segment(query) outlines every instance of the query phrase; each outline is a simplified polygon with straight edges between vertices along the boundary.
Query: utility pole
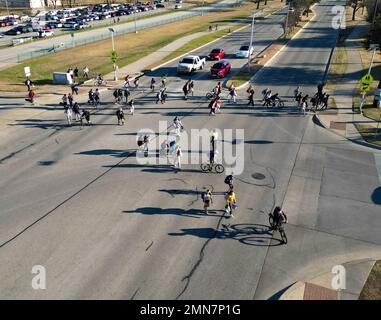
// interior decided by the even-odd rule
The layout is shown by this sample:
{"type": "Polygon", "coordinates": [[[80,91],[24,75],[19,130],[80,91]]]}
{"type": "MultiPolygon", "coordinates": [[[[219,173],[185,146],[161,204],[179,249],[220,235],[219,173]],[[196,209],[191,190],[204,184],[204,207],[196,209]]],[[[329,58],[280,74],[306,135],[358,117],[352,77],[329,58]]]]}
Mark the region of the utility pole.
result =
{"type": "Polygon", "coordinates": [[[204,5],[205,1],[203,0],[202,5],[201,12],[201,16],[205,15],[204,14],[204,5]]]}
{"type": "MultiPolygon", "coordinates": [[[[137,25],[136,12],[134,14],[134,23],[135,33],[138,33],[137,29],[137,25]]],[[[136,8],[136,0],[135,0],[134,11],[136,8]]]]}
{"type": "Polygon", "coordinates": [[[288,37],[287,36],[288,23],[289,19],[290,5],[291,1],[288,2],[287,13],[285,23],[284,34],[284,38],[288,37]]]}
{"type": "MultiPolygon", "coordinates": [[[[112,47],[112,54],[116,53],[115,52],[114,35],[115,30],[113,28],[109,28],[110,33],[111,31],[112,47]]],[[[115,59],[113,62],[114,77],[114,81],[118,80],[117,79],[116,68],[115,59]]]]}
{"type": "Polygon", "coordinates": [[[253,42],[253,35],[255,19],[256,12],[253,13],[252,21],[251,34],[249,46],[248,59],[248,73],[250,73],[251,54],[251,50],[253,42]]]}
{"type": "Polygon", "coordinates": [[[8,0],[6,0],[5,3],[6,3],[6,7],[8,15],[9,16],[10,15],[8,5],[8,0]]]}
{"type": "Polygon", "coordinates": [[[377,15],[378,5],[378,1],[380,0],[376,0],[375,8],[374,11],[373,15],[372,24],[376,23],[375,22],[375,20],[377,15]]]}

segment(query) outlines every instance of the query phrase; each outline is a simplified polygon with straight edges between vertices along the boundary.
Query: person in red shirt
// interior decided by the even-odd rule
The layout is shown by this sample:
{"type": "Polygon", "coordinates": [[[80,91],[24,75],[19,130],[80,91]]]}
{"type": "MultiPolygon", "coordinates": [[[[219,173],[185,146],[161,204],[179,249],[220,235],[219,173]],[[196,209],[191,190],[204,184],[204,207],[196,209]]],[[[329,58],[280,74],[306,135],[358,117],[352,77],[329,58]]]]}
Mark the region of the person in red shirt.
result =
{"type": "Polygon", "coordinates": [[[36,96],[35,92],[32,90],[30,90],[28,94],[28,97],[31,103],[34,104],[34,99],[36,96]]]}

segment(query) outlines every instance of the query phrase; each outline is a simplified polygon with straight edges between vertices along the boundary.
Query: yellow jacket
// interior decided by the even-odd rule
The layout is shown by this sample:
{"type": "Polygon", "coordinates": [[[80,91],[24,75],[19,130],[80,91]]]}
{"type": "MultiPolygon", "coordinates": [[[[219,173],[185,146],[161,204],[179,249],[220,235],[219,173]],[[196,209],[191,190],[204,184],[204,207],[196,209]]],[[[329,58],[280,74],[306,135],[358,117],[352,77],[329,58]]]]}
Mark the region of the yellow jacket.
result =
{"type": "Polygon", "coordinates": [[[232,203],[236,203],[236,196],[234,192],[230,195],[229,194],[226,200],[227,204],[232,203]]]}

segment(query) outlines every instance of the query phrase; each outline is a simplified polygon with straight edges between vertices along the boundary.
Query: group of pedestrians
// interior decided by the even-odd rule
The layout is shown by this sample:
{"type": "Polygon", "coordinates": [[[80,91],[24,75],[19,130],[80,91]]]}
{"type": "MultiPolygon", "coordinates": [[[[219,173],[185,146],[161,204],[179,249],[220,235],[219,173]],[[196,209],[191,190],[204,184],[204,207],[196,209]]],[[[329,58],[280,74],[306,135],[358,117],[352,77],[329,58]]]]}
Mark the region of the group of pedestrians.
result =
{"type": "Polygon", "coordinates": [[[88,103],[96,108],[100,103],[100,93],[98,88],[96,88],[94,92],[93,89],[90,89],[88,93],[88,103]]]}
{"type": "Polygon", "coordinates": [[[84,109],[81,114],[80,106],[77,101],[75,103],[72,93],[67,93],[69,94],[64,94],[62,98],[62,103],[66,117],[68,125],[70,126],[72,125],[73,115],[75,116],[75,120],[81,123],[82,126],[82,120],[85,119],[88,125],[91,125],[90,114],[89,110],[84,109]]]}
{"type": "MultiPolygon", "coordinates": [[[[224,196],[225,200],[225,213],[227,214],[226,218],[230,218],[233,217],[234,219],[233,210],[238,208],[236,194],[234,190],[233,181],[233,175],[229,175],[224,179],[224,183],[228,185],[228,189],[224,196]]],[[[204,205],[204,210],[205,214],[208,214],[208,211],[210,207],[213,202],[212,193],[212,189],[208,189],[200,195],[204,205]]]]}

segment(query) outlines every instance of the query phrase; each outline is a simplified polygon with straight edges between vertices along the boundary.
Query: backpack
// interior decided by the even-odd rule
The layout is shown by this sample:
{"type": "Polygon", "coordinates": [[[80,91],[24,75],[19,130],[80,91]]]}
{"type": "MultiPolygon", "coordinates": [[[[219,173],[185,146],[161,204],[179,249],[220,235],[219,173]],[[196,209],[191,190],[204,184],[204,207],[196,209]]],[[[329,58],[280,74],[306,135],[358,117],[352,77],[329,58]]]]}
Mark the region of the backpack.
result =
{"type": "Polygon", "coordinates": [[[233,179],[231,175],[230,175],[226,177],[224,181],[225,184],[229,184],[230,185],[231,184],[233,179]]]}

